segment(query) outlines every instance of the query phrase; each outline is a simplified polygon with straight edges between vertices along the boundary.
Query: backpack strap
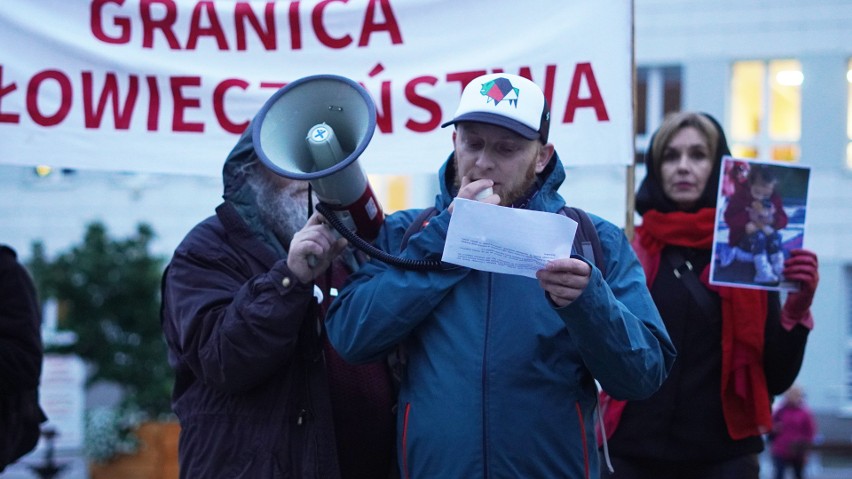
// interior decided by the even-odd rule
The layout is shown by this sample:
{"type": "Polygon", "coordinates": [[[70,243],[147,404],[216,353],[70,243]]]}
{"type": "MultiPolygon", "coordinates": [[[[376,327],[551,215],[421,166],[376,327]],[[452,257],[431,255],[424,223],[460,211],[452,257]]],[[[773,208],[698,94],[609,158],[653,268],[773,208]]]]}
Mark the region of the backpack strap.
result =
{"type": "Polygon", "coordinates": [[[407,246],[409,240],[412,235],[417,233],[423,229],[428,224],[432,217],[436,215],[438,211],[436,207],[432,206],[421,211],[415,218],[406,230],[401,241],[400,248],[401,253],[407,246]]]}
{"type": "Polygon", "coordinates": [[[597,231],[588,215],[584,210],[575,207],[563,206],[560,213],[576,221],[578,225],[572,248],[575,253],[579,254],[594,264],[601,272],[604,277],[606,274],[606,263],[597,231]]]}
{"type": "Polygon", "coordinates": [[[699,278],[693,269],[692,263],[686,259],[680,250],[676,248],[667,248],[663,251],[662,256],[673,269],[674,274],[677,279],[681,280],[692,296],[706,317],[712,321],[716,321],[722,317],[721,309],[718,302],[714,300],[707,288],[701,283],[699,278]]]}

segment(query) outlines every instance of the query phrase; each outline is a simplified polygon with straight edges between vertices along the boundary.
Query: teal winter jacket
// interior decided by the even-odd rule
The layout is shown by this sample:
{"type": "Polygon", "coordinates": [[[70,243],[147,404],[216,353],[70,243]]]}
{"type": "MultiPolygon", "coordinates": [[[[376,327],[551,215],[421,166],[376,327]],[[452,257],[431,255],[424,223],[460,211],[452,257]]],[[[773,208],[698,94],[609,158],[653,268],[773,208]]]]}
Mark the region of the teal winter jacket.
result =
{"type": "MultiPolygon", "coordinates": [[[[645,399],[659,388],[671,366],[676,354],[645,284],[644,273],[621,229],[591,214],[606,258],[606,278],[593,264],[589,285],[577,300],[561,309],[549,301],[537,280],[517,275],[498,274],[457,267],[442,271],[409,271],[373,260],[354,274],[328,312],[327,327],[330,340],[344,358],[353,362],[369,362],[398,349],[406,360],[398,404],[398,456],[402,478],[598,478],[595,430],[597,395],[595,379],[615,398],[645,399]]],[[[451,215],[446,209],[455,196],[452,157],[441,169],[441,192],[435,201],[439,212],[421,232],[412,236],[401,255],[414,259],[441,259],[451,215]]],[[[526,207],[533,210],[556,212],[566,203],[556,191],[566,175],[556,154],[538,179],[540,188],[526,207]]],[[[398,254],[402,237],[419,210],[404,210],[388,216],[375,245],[387,252],[398,254]]]]}

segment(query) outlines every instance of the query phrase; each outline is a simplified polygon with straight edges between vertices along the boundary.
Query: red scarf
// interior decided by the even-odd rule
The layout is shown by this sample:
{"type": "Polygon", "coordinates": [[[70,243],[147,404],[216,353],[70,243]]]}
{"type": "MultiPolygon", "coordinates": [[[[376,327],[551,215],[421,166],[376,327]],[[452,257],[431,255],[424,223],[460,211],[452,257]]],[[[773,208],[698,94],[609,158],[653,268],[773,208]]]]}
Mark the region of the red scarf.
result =
{"type": "MultiPolygon", "coordinates": [[[[731,437],[736,440],[765,433],[771,429],[771,408],[763,367],[764,329],[767,312],[767,292],[759,290],[740,288],[709,286],[709,265],[700,275],[701,283],[720,294],[722,307],[722,364],[721,395],[723,411],[728,431],[731,437]]],[[[704,249],[710,249],[712,245],[716,208],[704,208],[695,213],[676,212],[662,213],[652,210],[643,214],[643,224],[637,227],[633,246],[645,271],[648,288],[652,285],[659,267],[662,249],[667,245],[673,245],[704,249]]],[[[611,411],[606,411],[607,435],[612,435],[624,405],[608,397],[603,401],[611,411]]]]}

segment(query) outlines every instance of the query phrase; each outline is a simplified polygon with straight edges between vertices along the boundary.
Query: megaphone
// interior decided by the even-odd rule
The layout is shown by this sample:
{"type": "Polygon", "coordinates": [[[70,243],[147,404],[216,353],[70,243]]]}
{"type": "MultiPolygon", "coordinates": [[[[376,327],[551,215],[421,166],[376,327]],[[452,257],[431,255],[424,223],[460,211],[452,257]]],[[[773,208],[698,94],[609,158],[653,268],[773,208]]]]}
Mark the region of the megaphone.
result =
{"type": "Polygon", "coordinates": [[[384,220],[382,209],[358,160],[372,138],[376,125],[376,107],[367,91],[357,83],[347,78],[334,75],[316,75],[298,79],[280,89],[267,100],[252,123],[252,137],[255,150],[261,161],[274,172],[287,178],[309,181],[319,200],[330,208],[346,226],[368,241],[375,239],[384,220]]]}
{"type": "Polygon", "coordinates": [[[334,75],[315,75],[296,80],[277,91],[263,106],[252,123],[252,138],[255,150],[261,161],[274,172],[287,178],[309,181],[319,200],[317,210],[325,216],[331,226],[355,246],[370,256],[399,267],[418,270],[441,270],[446,268],[440,260],[401,258],[389,254],[370,244],[377,236],[384,221],[383,211],[358,161],[371,139],[376,127],[376,108],[367,91],[357,83],[347,78],[334,75]]]}

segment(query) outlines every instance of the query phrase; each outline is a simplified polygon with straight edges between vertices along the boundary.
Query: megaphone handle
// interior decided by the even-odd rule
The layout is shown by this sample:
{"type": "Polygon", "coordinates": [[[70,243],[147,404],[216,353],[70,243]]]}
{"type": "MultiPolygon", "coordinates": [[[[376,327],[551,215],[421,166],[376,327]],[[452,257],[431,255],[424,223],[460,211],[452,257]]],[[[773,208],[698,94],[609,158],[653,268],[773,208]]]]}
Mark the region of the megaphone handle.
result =
{"type": "MultiPolygon", "coordinates": [[[[314,254],[308,255],[306,260],[309,266],[314,269],[318,263],[318,259],[314,254]]],[[[335,241],[341,237],[341,235],[335,228],[328,224],[323,225],[332,232],[335,241]]]]}

